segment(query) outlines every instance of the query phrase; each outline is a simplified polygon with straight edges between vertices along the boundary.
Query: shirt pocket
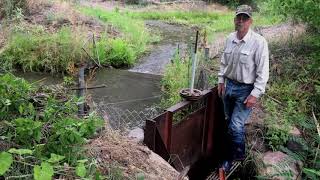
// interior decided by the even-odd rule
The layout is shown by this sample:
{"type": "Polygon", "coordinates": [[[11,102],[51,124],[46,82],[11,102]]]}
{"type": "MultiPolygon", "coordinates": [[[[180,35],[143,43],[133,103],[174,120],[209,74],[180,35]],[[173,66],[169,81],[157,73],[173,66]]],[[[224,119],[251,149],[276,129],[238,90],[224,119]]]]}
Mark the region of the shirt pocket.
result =
{"type": "Polygon", "coordinates": [[[244,66],[249,68],[249,67],[253,66],[252,56],[252,52],[248,50],[243,50],[240,52],[240,56],[239,58],[241,65],[245,65],[244,66]]]}
{"type": "Polygon", "coordinates": [[[231,48],[226,48],[223,53],[224,55],[223,62],[225,65],[229,64],[231,60],[231,56],[232,50],[231,48]]]}

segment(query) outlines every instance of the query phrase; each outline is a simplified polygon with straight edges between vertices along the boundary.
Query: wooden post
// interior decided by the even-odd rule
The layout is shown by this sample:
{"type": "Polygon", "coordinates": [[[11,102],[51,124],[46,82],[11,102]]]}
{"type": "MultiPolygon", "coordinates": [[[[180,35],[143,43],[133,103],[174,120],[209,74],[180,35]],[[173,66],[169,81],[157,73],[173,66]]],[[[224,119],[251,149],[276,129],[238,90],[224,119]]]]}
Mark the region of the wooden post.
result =
{"type": "MultiPolygon", "coordinates": [[[[79,98],[84,98],[85,94],[85,85],[84,72],[85,66],[81,66],[80,70],[79,71],[79,89],[78,94],[79,98]]],[[[84,113],[84,102],[81,102],[78,106],[79,110],[78,108],[78,113],[79,117],[83,117],[84,113]]]]}

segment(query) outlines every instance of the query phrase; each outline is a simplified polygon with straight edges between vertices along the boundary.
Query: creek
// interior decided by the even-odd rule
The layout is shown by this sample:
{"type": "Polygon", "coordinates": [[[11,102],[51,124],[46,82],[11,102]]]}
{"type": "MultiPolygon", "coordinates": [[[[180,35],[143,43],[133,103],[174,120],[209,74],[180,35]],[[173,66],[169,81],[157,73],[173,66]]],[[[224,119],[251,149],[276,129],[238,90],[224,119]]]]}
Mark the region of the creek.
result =
{"type": "MultiPolygon", "coordinates": [[[[166,23],[159,21],[146,21],[146,26],[153,32],[158,32],[161,36],[161,41],[155,44],[152,44],[148,52],[138,59],[137,63],[133,68],[126,70],[100,68],[96,73],[94,79],[89,82],[87,82],[88,86],[106,85],[106,88],[91,89],[87,91],[87,95],[89,95],[95,103],[95,107],[101,115],[108,119],[112,127],[117,129],[125,126],[130,128],[143,125],[145,118],[149,118],[155,114],[156,105],[159,104],[161,97],[161,87],[160,82],[166,66],[170,61],[177,49],[178,46],[183,52],[187,46],[187,42],[190,38],[192,32],[191,28],[184,26],[179,26],[166,23]]],[[[48,74],[42,73],[25,73],[17,72],[16,75],[24,78],[30,82],[35,82],[44,79],[38,83],[41,84],[48,85],[62,83],[62,77],[54,77],[48,74]]]]}

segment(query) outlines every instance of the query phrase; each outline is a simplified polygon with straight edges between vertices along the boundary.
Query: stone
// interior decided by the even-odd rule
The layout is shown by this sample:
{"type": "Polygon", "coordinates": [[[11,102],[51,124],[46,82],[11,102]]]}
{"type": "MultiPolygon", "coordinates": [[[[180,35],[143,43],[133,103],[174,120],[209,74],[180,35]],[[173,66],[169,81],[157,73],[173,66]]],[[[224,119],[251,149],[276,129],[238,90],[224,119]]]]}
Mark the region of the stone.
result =
{"type": "Polygon", "coordinates": [[[131,130],[130,131],[128,135],[129,138],[137,142],[143,142],[144,138],[144,133],[143,129],[136,127],[138,128],[135,128],[131,130]]]}
{"type": "Polygon", "coordinates": [[[301,137],[301,133],[299,129],[296,127],[292,127],[290,131],[289,130],[289,134],[297,137],[301,137]]]}
{"type": "Polygon", "coordinates": [[[256,156],[258,162],[261,162],[262,166],[258,166],[257,168],[258,172],[258,176],[261,176],[268,179],[280,180],[295,179],[300,180],[301,178],[300,174],[302,167],[302,162],[293,159],[286,154],[282,153],[284,152],[277,151],[275,152],[269,151],[265,153],[258,156],[256,156]]]}
{"type": "Polygon", "coordinates": [[[303,145],[300,143],[296,141],[295,140],[295,139],[303,137],[302,136],[302,135],[299,129],[295,127],[294,128],[293,126],[289,132],[290,136],[286,145],[286,147],[290,150],[294,152],[298,152],[302,153],[304,152],[303,145]]]}

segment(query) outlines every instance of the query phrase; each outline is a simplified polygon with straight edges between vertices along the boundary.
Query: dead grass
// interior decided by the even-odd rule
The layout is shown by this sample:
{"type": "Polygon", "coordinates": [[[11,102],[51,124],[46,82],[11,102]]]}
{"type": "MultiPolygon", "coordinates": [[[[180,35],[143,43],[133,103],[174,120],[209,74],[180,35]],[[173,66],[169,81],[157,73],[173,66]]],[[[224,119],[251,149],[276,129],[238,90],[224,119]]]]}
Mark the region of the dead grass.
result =
{"type": "Polygon", "coordinates": [[[135,178],[135,175],[139,173],[143,173],[146,179],[163,179],[168,180],[173,179],[177,179],[179,173],[173,169],[170,165],[159,156],[154,153],[145,146],[136,143],[123,136],[119,132],[109,129],[111,128],[106,128],[106,130],[101,133],[101,135],[92,141],[87,145],[88,153],[92,157],[97,159],[99,168],[103,174],[111,174],[110,169],[113,168],[109,166],[117,166],[121,170],[123,175],[125,179],[135,178]]]}
{"type": "Polygon", "coordinates": [[[131,10],[140,11],[178,11],[176,10],[183,11],[197,11],[197,10],[213,12],[226,12],[230,11],[228,7],[215,3],[213,3],[209,5],[202,1],[186,2],[178,2],[172,3],[168,2],[168,3],[165,2],[161,3],[156,1],[156,0],[146,6],[138,6],[125,4],[120,1],[114,1],[96,0],[92,0],[90,1],[86,1],[82,2],[82,5],[84,5],[92,7],[98,7],[107,10],[113,10],[116,8],[123,9],[127,8],[131,10]]]}

